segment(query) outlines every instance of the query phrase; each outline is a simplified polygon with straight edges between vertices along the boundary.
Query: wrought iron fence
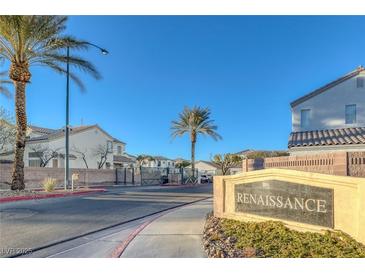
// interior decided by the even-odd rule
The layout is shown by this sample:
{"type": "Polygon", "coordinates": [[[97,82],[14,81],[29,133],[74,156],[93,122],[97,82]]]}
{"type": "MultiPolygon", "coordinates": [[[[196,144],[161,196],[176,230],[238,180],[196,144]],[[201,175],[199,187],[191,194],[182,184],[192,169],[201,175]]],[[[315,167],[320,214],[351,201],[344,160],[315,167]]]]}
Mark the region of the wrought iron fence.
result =
{"type": "Polygon", "coordinates": [[[192,170],[188,168],[172,168],[150,167],[141,167],[137,168],[127,167],[124,167],[115,169],[116,175],[116,184],[133,185],[158,185],[167,183],[174,184],[184,184],[188,182],[189,178],[193,177],[198,178],[200,173],[196,168],[195,172],[195,176],[192,176],[192,170]]]}

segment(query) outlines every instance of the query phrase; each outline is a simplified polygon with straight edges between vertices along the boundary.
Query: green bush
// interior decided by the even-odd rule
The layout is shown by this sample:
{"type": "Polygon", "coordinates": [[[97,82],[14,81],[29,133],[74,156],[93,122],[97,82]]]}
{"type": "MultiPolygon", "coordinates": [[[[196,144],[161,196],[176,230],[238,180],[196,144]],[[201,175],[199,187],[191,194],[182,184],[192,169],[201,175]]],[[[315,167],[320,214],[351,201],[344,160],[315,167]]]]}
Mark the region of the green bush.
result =
{"type": "Polygon", "coordinates": [[[248,159],[256,159],[267,158],[276,157],[289,156],[289,152],[283,151],[254,151],[247,154],[247,156],[248,159]]]}
{"type": "Polygon", "coordinates": [[[46,192],[50,192],[54,191],[56,184],[56,179],[54,178],[48,177],[44,179],[43,184],[43,188],[46,192]]]}
{"type": "Polygon", "coordinates": [[[354,258],[365,257],[365,246],[355,240],[348,235],[340,231],[331,231],[327,230],[324,234],[307,232],[301,232],[289,229],[283,223],[271,221],[263,222],[241,222],[233,220],[221,219],[221,228],[224,234],[228,237],[234,237],[236,240],[235,247],[239,249],[248,248],[255,248],[262,251],[263,257],[292,258],[296,257],[305,258],[338,258],[342,257],[349,258],[354,258]]]}

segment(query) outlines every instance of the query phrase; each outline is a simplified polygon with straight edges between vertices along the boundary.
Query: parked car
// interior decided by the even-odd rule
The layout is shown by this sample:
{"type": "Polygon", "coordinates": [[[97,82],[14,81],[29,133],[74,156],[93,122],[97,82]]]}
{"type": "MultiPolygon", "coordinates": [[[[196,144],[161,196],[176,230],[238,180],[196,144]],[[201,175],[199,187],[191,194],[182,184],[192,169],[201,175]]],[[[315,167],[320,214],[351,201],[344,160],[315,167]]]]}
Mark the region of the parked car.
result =
{"type": "Polygon", "coordinates": [[[209,174],[207,174],[207,176],[210,181],[210,183],[213,183],[213,175],[209,174]]]}
{"type": "Polygon", "coordinates": [[[212,177],[209,175],[202,174],[204,175],[200,175],[200,184],[212,183],[212,177]]]}
{"type": "Polygon", "coordinates": [[[162,184],[168,184],[169,180],[168,181],[168,176],[166,175],[162,175],[160,178],[161,185],[162,184]]]}

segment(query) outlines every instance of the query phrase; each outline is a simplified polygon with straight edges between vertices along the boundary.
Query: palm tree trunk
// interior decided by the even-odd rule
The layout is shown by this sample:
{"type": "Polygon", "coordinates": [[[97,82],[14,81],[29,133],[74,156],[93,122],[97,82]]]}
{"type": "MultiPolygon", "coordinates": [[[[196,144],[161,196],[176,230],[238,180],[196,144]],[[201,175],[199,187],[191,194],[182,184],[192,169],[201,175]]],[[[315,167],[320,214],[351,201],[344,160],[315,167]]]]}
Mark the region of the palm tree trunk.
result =
{"type": "Polygon", "coordinates": [[[22,81],[14,81],[15,89],[15,103],[16,125],[16,134],[15,153],[13,170],[11,188],[13,190],[22,190],[25,188],[24,179],[24,155],[26,136],[27,125],[27,121],[25,105],[25,90],[26,82],[22,81]]]}
{"type": "Polygon", "coordinates": [[[192,176],[195,177],[195,146],[196,142],[194,141],[192,141],[191,144],[191,160],[192,172],[192,176]]]}

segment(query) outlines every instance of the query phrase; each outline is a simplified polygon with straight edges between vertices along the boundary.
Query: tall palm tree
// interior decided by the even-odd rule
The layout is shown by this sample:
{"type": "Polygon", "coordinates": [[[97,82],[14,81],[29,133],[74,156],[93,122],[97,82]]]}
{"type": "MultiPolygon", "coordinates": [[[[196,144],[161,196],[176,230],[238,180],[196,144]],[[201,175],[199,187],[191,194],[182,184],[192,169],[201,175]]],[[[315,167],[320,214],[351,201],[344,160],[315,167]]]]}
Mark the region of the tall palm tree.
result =
{"type": "Polygon", "coordinates": [[[175,138],[178,136],[182,136],[185,134],[189,134],[191,143],[191,156],[192,176],[195,177],[195,150],[198,134],[211,136],[216,141],[223,138],[216,132],[217,127],[214,123],[210,118],[211,113],[209,108],[193,107],[194,108],[185,107],[183,111],[179,115],[179,119],[176,121],[172,121],[171,129],[172,133],[172,137],[175,138]]]}
{"type": "MultiPolygon", "coordinates": [[[[36,65],[44,66],[62,74],[66,73],[64,66],[68,59],[70,65],[90,74],[97,79],[101,77],[95,67],[89,62],[77,56],[72,55],[67,59],[66,50],[68,46],[72,50],[87,49],[89,45],[84,41],[62,34],[66,28],[67,16],[0,16],[0,56],[6,59],[10,62],[9,76],[13,83],[15,88],[15,104],[16,126],[17,131],[15,148],[14,167],[12,176],[11,189],[16,190],[24,189],[24,164],[23,160],[26,136],[27,121],[25,104],[26,88],[31,79],[31,74],[30,70],[31,66],[36,65]]],[[[82,87],[82,82],[72,72],[69,77],[82,87]]]]}

